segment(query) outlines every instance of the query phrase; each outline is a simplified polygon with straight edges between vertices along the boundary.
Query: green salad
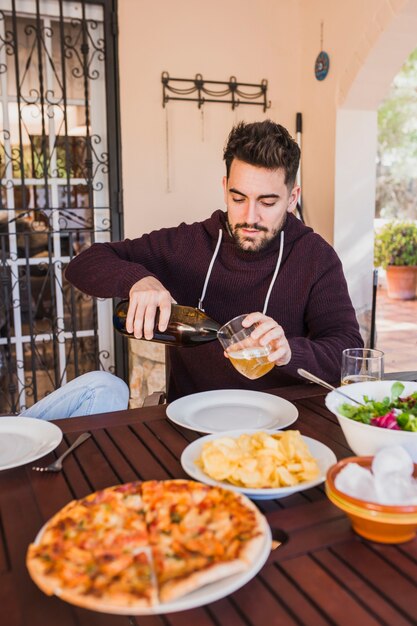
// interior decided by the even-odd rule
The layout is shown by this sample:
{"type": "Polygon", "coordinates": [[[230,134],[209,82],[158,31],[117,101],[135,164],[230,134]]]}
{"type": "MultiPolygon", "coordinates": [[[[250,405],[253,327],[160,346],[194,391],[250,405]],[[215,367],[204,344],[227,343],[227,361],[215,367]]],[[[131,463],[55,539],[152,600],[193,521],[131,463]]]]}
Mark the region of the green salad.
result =
{"type": "Polygon", "coordinates": [[[339,413],[346,417],[365,424],[390,429],[417,432],[417,391],[406,397],[401,396],[405,388],[403,384],[399,382],[394,382],[391,388],[391,395],[385,397],[379,401],[371,399],[366,395],[363,396],[364,406],[354,405],[348,403],[344,403],[338,407],[339,413]]]}

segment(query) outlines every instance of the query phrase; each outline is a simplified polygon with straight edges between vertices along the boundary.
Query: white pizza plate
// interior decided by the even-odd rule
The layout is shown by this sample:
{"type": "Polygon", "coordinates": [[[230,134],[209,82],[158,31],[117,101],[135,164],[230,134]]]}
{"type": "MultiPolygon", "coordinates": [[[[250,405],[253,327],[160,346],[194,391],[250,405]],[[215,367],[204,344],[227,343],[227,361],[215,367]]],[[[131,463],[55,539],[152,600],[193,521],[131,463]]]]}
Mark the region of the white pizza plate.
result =
{"type": "Polygon", "coordinates": [[[248,390],[231,390],[216,390],[198,393],[183,397],[173,402],[167,406],[166,413],[170,420],[179,425],[198,432],[207,433],[219,433],[240,428],[277,430],[284,428],[292,424],[298,418],[298,410],[292,403],[280,397],[267,393],[248,390]]]}
{"type": "Polygon", "coordinates": [[[5,416],[0,418],[0,470],[15,468],[40,458],[52,451],[58,446],[62,439],[62,432],[60,428],[51,422],[35,418],[16,416],[5,416]]]}
{"type": "Polygon", "coordinates": [[[288,496],[300,491],[306,490],[324,482],[328,469],[337,462],[336,457],[332,450],[322,443],[312,438],[302,435],[302,438],[307,445],[311,453],[318,463],[320,470],[319,476],[315,479],[311,481],[307,481],[290,487],[272,488],[259,488],[259,489],[239,487],[233,485],[225,481],[218,481],[211,478],[201,469],[197,466],[195,462],[201,455],[202,448],[204,443],[223,437],[229,437],[236,438],[243,434],[251,434],[257,430],[235,430],[219,434],[209,435],[199,438],[187,446],[184,450],[181,457],[181,464],[185,472],[193,478],[201,482],[211,485],[224,487],[245,495],[253,500],[265,500],[276,499],[288,496]]]}
{"type": "MultiPolygon", "coordinates": [[[[214,602],[231,594],[249,582],[261,569],[265,563],[271,551],[272,541],[272,537],[270,528],[264,516],[260,514],[260,519],[263,526],[264,536],[264,540],[250,567],[246,570],[237,574],[219,579],[218,581],[208,584],[182,597],[172,601],[159,604],[149,608],[143,607],[136,609],[130,606],[112,607],[108,605],[101,609],[97,606],[92,610],[105,613],[121,615],[143,615],[162,614],[187,610],[205,605],[214,602]]],[[[55,589],[55,595],[66,601],[65,589],[55,589]]],[[[46,525],[46,523],[38,533],[35,539],[34,543],[39,544],[46,525]]],[[[81,606],[87,608],[84,602],[81,606]]]]}

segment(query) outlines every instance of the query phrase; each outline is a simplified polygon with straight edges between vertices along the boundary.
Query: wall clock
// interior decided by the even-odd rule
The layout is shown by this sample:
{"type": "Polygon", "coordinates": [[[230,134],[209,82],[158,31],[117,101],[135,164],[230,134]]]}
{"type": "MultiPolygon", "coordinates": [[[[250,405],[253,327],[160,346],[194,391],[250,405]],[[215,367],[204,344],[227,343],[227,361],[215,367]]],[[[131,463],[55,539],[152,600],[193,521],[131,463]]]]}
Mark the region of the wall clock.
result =
{"type": "Polygon", "coordinates": [[[315,76],[317,80],[321,81],[325,79],[329,71],[330,61],[329,56],[326,52],[322,50],[318,55],[315,62],[315,76]]]}
{"type": "Polygon", "coordinates": [[[329,55],[323,50],[323,26],[324,24],[322,20],[321,24],[320,45],[321,51],[316,58],[314,70],[316,79],[322,82],[326,77],[329,71],[330,61],[329,55]]]}

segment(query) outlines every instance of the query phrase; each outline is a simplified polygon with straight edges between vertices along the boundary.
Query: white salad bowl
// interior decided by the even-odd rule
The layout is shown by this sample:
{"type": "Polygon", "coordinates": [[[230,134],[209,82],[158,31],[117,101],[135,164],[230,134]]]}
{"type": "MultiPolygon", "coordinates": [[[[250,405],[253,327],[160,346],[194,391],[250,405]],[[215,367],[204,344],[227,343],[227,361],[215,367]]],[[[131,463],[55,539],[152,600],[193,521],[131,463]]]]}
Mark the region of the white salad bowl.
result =
{"type": "MultiPolygon", "coordinates": [[[[413,432],[383,428],[355,421],[340,414],[339,409],[342,404],[350,402],[332,390],[326,397],[325,402],[328,409],[336,415],[345,437],[350,447],[357,456],[374,456],[379,449],[389,446],[400,445],[407,450],[415,463],[417,463],[417,432],[413,432]]],[[[387,396],[391,396],[391,388],[395,380],[379,381],[355,383],[347,386],[339,387],[340,390],[360,402],[364,402],[364,395],[373,400],[381,400],[387,396]]],[[[405,386],[401,398],[417,391],[417,382],[399,381],[405,386]]]]}

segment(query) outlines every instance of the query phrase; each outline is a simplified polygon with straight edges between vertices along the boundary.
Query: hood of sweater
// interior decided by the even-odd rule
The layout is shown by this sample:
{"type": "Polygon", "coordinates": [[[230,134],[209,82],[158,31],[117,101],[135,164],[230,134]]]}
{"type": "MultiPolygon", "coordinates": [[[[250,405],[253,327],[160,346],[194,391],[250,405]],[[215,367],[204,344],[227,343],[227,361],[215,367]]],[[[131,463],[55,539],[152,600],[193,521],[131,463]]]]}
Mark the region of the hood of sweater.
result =
{"type": "Polygon", "coordinates": [[[230,234],[227,222],[227,213],[218,210],[207,220],[202,224],[213,243],[217,235],[217,240],[205,278],[204,285],[197,305],[202,311],[205,296],[213,267],[220,250],[223,263],[233,267],[236,263],[242,270],[242,264],[251,264],[251,268],[262,270],[273,258],[275,267],[263,305],[263,313],[266,313],[271,292],[278,274],[282,262],[288,255],[294,242],[313,230],[304,225],[293,215],[287,213],[287,217],[283,227],[274,239],[262,250],[255,253],[244,251],[237,247],[234,239],[230,234]]]}
{"type": "MultiPolygon", "coordinates": [[[[242,250],[238,248],[232,235],[230,235],[227,222],[227,213],[221,210],[217,210],[206,220],[202,222],[203,226],[210,236],[213,242],[213,250],[217,242],[220,228],[222,231],[222,240],[221,247],[228,248],[227,252],[246,262],[259,262],[259,260],[279,255],[280,245],[280,238],[279,234],[262,250],[255,253],[242,250]]],[[[289,253],[292,246],[292,243],[306,235],[313,232],[312,228],[305,225],[291,213],[287,213],[287,217],[283,229],[285,238],[284,242],[283,261],[289,253]]]]}

